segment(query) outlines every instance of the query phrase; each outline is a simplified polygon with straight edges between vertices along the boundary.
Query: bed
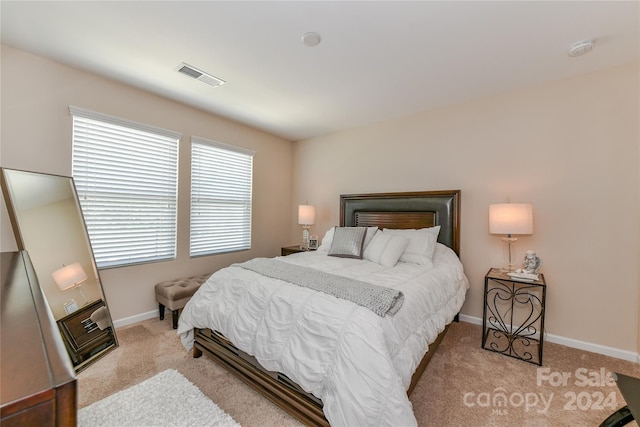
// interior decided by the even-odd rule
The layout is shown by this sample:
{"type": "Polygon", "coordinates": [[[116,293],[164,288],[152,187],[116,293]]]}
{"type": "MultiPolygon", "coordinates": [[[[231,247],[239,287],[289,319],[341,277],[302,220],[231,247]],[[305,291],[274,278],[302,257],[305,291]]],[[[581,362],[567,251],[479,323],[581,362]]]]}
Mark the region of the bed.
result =
{"type": "MultiPolygon", "coordinates": [[[[250,261],[221,269],[210,277],[184,308],[177,331],[185,347],[198,357],[205,353],[266,397],[307,425],[415,425],[416,421],[408,398],[444,335],[449,324],[457,317],[469,285],[458,259],[460,244],[460,190],[442,191],[341,195],[340,200],[340,227],[325,235],[319,250],[290,255],[265,262],[306,273],[310,267],[331,278],[344,278],[353,285],[372,284],[394,294],[395,314],[376,313],[374,309],[302,286],[249,267],[250,261]],[[432,266],[419,265],[406,258],[406,250],[398,262],[375,258],[375,247],[380,248],[379,242],[370,240],[364,244],[368,258],[362,260],[328,255],[345,233],[364,229],[368,232],[378,226],[387,242],[410,242],[415,229],[439,230],[433,249],[432,266]],[[391,238],[391,234],[409,237],[391,238]]],[[[384,237],[370,234],[375,240],[384,237]]]]}

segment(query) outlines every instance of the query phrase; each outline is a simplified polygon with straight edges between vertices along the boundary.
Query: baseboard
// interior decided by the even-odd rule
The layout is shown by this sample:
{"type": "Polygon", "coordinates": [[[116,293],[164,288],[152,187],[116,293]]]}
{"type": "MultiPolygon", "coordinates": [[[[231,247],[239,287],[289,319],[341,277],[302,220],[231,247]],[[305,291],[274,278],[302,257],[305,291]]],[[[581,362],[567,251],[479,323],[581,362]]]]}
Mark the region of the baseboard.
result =
{"type": "Polygon", "coordinates": [[[113,321],[114,326],[116,329],[120,327],[126,326],[146,320],[150,319],[155,317],[159,319],[159,310],[154,310],[149,312],[148,312],[116,320],[113,321]]]}
{"type": "MultiPolygon", "coordinates": [[[[546,342],[551,342],[569,347],[609,356],[628,361],[634,362],[640,364],[640,354],[630,351],[623,350],[611,347],[586,342],[560,336],[551,334],[545,333],[545,338],[546,342]]],[[[482,325],[482,319],[477,317],[460,314],[460,320],[471,324],[482,325]]]]}

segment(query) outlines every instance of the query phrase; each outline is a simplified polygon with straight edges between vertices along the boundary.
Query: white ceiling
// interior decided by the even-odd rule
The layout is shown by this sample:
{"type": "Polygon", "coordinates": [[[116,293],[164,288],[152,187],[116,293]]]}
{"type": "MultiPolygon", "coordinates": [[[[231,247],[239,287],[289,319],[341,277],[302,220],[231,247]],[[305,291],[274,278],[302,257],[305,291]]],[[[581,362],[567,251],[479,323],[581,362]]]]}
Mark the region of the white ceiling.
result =
{"type": "Polygon", "coordinates": [[[469,1],[336,1],[255,1],[126,1],[1,1],[1,42],[55,60],[85,69],[256,127],[293,141],[477,98],[640,60],[640,2],[588,1],[469,1]],[[176,72],[176,68],[182,61],[228,82],[216,89],[176,72]],[[572,43],[584,39],[595,39],[595,49],[588,55],[570,59],[566,51],[572,43]],[[318,47],[306,47],[300,37],[311,30],[323,37],[318,47]]]}

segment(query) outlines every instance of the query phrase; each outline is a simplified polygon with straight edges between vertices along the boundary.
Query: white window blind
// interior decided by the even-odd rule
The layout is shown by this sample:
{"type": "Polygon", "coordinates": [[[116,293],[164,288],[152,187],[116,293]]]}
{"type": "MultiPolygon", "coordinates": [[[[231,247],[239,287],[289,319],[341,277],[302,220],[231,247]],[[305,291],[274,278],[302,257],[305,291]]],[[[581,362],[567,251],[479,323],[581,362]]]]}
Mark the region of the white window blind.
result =
{"type": "Polygon", "coordinates": [[[173,259],[176,253],[178,144],[181,134],[77,108],[71,106],[70,111],[73,117],[73,143],[72,172],[98,267],[102,268],[173,259]]]}
{"type": "Polygon", "coordinates": [[[197,256],[250,249],[251,244],[251,216],[253,152],[248,150],[198,138],[192,136],[191,184],[190,256],[197,256]]]}

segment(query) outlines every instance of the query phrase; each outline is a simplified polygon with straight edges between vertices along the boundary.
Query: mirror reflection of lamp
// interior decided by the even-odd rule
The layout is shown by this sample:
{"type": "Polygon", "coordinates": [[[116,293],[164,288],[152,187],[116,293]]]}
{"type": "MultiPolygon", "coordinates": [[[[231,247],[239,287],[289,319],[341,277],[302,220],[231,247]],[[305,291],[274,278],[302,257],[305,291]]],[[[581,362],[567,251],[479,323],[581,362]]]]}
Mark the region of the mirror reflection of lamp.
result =
{"type": "Polygon", "coordinates": [[[61,291],[65,291],[74,288],[78,289],[84,300],[83,306],[89,302],[80,288],[81,284],[88,278],[80,263],[74,263],[63,267],[53,272],[52,275],[55,282],[61,291]]]}

